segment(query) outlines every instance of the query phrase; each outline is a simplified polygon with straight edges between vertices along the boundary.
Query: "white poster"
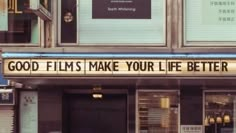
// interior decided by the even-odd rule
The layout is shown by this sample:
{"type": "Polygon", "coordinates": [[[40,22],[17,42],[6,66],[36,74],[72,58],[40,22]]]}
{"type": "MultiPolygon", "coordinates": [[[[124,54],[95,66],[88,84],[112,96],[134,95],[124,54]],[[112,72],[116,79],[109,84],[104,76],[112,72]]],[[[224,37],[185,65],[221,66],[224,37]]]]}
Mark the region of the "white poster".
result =
{"type": "Polygon", "coordinates": [[[33,91],[23,91],[25,92],[21,92],[20,99],[20,133],[38,133],[38,96],[37,92],[33,91]]]}
{"type": "MultiPolygon", "coordinates": [[[[185,13],[184,11],[185,17],[185,41],[187,42],[196,42],[200,41],[205,42],[218,42],[216,41],[232,42],[236,41],[236,37],[235,39],[236,33],[236,0],[185,0],[185,13]]],[[[227,45],[225,44],[219,43],[218,45],[227,45]]],[[[193,43],[191,44],[188,45],[194,45],[193,43]]]]}
{"type": "Polygon", "coordinates": [[[201,125],[181,125],[181,133],[203,133],[203,126],[201,125]]]}
{"type": "Polygon", "coordinates": [[[0,0],[0,18],[1,22],[0,27],[0,31],[7,31],[8,29],[8,9],[7,4],[8,6],[8,0],[0,0]]]}

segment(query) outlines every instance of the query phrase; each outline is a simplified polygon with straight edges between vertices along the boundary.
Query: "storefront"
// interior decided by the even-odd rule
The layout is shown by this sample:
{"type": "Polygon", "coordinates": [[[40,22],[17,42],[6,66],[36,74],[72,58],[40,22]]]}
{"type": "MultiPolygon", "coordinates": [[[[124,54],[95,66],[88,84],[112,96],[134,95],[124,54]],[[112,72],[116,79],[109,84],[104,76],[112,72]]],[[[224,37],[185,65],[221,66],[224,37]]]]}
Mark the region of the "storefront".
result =
{"type": "Polygon", "coordinates": [[[235,55],[217,54],[82,54],[28,53],[3,53],[3,74],[7,78],[24,84],[23,88],[19,89],[19,100],[18,100],[20,120],[19,132],[57,132],[105,132],[144,133],[148,132],[177,133],[183,133],[193,131],[199,133],[221,133],[234,131],[235,103],[234,97],[235,85],[234,80],[235,70],[235,55]]]}
{"type": "MultiPolygon", "coordinates": [[[[0,37],[2,72],[5,77],[10,80],[13,91],[1,94],[0,98],[7,100],[7,94],[12,94],[12,105],[0,105],[0,115],[4,114],[8,123],[7,129],[0,128],[0,133],[10,130],[15,133],[130,133],[213,133],[233,133],[236,129],[235,119],[236,113],[235,95],[236,55],[236,31],[236,4],[235,0],[92,0],[59,0],[55,1],[47,0],[0,0],[0,37]]],[[[0,118],[0,126],[7,123],[0,118]]]]}

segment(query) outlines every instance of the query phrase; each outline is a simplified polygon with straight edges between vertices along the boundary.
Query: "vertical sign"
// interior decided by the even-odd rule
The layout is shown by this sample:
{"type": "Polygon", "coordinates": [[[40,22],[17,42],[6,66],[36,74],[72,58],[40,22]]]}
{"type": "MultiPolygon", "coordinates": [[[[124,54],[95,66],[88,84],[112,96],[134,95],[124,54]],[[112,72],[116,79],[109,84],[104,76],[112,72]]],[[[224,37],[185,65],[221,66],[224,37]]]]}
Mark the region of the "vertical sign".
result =
{"type": "Polygon", "coordinates": [[[38,96],[37,92],[33,91],[24,91],[26,92],[21,92],[20,99],[20,133],[38,133],[38,96]]]}
{"type": "Polygon", "coordinates": [[[7,31],[8,29],[8,9],[7,4],[8,6],[8,0],[0,0],[0,18],[1,22],[0,27],[0,31],[7,31]]]}

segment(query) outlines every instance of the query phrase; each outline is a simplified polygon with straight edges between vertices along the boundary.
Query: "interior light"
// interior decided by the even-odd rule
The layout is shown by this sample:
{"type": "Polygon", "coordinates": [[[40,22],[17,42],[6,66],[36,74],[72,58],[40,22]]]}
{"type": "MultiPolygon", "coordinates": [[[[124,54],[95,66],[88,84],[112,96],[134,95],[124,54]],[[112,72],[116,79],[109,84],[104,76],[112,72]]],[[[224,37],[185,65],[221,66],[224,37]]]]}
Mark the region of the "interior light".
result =
{"type": "Polygon", "coordinates": [[[103,98],[103,94],[101,93],[93,93],[92,95],[94,99],[102,99],[103,98]]]}
{"type": "Polygon", "coordinates": [[[102,99],[103,97],[103,95],[101,91],[102,91],[102,87],[99,85],[95,85],[93,88],[92,97],[95,99],[102,99]]]}
{"type": "Polygon", "coordinates": [[[209,122],[210,124],[214,124],[215,123],[215,119],[212,117],[210,117],[209,122]]]}
{"type": "Polygon", "coordinates": [[[71,12],[66,12],[64,16],[64,20],[67,24],[68,23],[72,22],[74,17],[73,16],[71,12]]]}
{"type": "Polygon", "coordinates": [[[205,126],[209,126],[208,116],[206,116],[204,120],[204,124],[205,126]]]}
{"type": "Polygon", "coordinates": [[[224,118],[222,119],[224,119],[224,123],[230,123],[230,116],[226,114],[225,116],[224,114],[224,118]]]}
{"type": "Polygon", "coordinates": [[[166,108],[166,109],[170,107],[170,102],[169,98],[161,98],[161,108],[166,108]]]}
{"type": "Polygon", "coordinates": [[[13,89],[0,89],[0,93],[9,93],[13,92],[13,89]]]}
{"type": "Polygon", "coordinates": [[[222,123],[222,118],[219,116],[217,116],[216,119],[216,123],[222,123]]]}

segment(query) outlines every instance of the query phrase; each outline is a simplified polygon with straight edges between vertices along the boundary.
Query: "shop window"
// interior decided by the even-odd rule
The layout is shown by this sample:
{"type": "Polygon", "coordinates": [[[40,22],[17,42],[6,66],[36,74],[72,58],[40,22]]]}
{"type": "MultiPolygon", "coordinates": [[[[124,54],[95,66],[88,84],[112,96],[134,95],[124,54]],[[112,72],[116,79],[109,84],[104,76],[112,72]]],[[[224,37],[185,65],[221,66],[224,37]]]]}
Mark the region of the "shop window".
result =
{"type": "Polygon", "coordinates": [[[28,43],[35,44],[39,43],[39,30],[38,17],[30,10],[29,9],[29,0],[7,0],[8,12],[7,17],[5,17],[3,18],[8,20],[8,26],[7,30],[3,31],[4,30],[0,30],[0,43],[12,43],[10,44],[19,43],[28,43]]]}
{"type": "Polygon", "coordinates": [[[163,46],[165,42],[165,0],[82,0],[78,1],[74,0],[61,0],[61,31],[60,33],[61,43],[78,43],[81,45],[133,45],[150,45],[163,46]]]}
{"type": "Polygon", "coordinates": [[[137,129],[137,133],[178,133],[178,116],[179,118],[178,112],[179,114],[178,107],[178,94],[176,91],[172,92],[167,92],[147,91],[139,91],[138,94],[137,113],[137,121],[138,125],[137,129]]]}
{"type": "Polygon", "coordinates": [[[184,18],[185,44],[187,46],[199,45],[204,46],[235,46],[236,42],[236,2],[235,0],[184,0],[184,6],[185,4],[184,13],[185,14],[184,18]]]}
{"type": "Polygon", "coordinates": [[[236,131],[236,125],[235,121],[236,115],[236,92],[206,92],[205,95],[205,115],[204,117],[205,133],[235,133],[236,131]]]}

